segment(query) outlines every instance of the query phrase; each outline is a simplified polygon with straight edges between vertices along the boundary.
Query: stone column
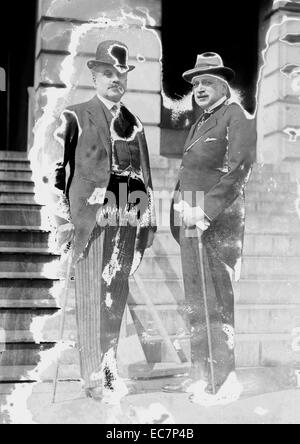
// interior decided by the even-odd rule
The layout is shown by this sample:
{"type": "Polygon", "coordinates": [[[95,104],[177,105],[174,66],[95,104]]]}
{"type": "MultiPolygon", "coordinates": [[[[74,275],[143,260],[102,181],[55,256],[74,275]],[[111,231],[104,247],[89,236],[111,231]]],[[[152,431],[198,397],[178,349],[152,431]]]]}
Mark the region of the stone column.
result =
{"type": "Polygon", "coordinates": [[[283,161],[300,160],[300,1],[281,1],[275,0],[270,18],[270,28],[266,36],[266,46],[263,53],[264,59],[264,65],[261,70],[259,85],[258,128],[258,161],[262,163],[277,164],[283,161]]]}

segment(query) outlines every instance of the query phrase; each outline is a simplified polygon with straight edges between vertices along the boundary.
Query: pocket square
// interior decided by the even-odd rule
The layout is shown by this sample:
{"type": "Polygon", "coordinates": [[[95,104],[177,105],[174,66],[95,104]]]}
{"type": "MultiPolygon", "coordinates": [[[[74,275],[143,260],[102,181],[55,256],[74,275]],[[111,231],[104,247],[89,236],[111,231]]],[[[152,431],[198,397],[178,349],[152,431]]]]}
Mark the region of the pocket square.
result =
{"type": "Polygon", "coordinates": [[[216,141],[219,139],[215,138],[208,138],[204,141],[207,142],[211,142],[216,141]]]}

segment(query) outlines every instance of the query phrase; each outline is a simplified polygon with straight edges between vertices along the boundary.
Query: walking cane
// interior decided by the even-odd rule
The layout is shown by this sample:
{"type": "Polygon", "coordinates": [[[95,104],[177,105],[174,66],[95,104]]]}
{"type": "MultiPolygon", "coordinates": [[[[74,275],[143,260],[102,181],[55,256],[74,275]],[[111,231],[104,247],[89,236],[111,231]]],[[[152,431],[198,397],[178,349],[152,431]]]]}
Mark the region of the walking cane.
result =
{"type": "MultiPolygon", "coordinates": [[[[207,290],[205,273],[204,262],[204,252],[202,238],[202,231],[198,225],[197,227],[197,232],[199,253],[200,261],[199,272],[201,279],[203,297],[204,303],[204,307],[206,323],[207,336],[208,342],[209,360],[211,376],[213,394],[216,395],[216,388],[214,367],[213,352],[212,342],[211,327],[209,311],[208,304],[207,290]]],[[[186,236],[190,237],[190,232],[196,232],[193,230],[186,229],[185,232],[186,236]]]]}
{"type": "MultiPolygon", "coordinates": [[[[65,327],[66,311],[68,301],[68,297],[70,284],[72,266],[73,258],[73,248],[70,252],[70,257],[69,255],[66,277],[65,284],[63,294],[63,304],[61,310],[60,332],[59,337],[59,341],[63,340],[64,331],[65,327]]],[[[59,371],[59,356],[57,359],[55,371],[55,375],[53,385],[53,390],[52,403],[54,404],[55,402],[57,390],[59,371]]]]}

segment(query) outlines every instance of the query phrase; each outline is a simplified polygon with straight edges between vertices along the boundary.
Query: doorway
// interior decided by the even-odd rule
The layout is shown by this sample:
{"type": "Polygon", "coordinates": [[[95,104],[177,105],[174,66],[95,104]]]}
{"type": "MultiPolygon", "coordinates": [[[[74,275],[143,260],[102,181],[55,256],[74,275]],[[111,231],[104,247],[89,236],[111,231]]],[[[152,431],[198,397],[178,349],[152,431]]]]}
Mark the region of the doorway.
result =
{"type": "MultiPolygon", "coordinates": [[[[263,23],[273,4],[273,0],[224,1],[214,2],[199,1],[187,2],[185,7],[180,0],[162,0],[163,15],[162,28],[163,63],[163,85],[165,93],[174,100],[186,95],[192,88],[183,80],[182,73],[195,66],[197,54],[207,52],[215,52],[220,54],[225,64],[236,71],[236,77],[232,86],[241,93],[242,103],[248,112],[253,113],[256,107],[255,99],[260,59],[261,34],[264,30],[263,23]]],[[[170,157],[182,157],[182,144],[188,133],[172,122],[170,111],[162,109],[162,137],[161,154],[170,157]]]]}
{"type": "Polygon", "coordinates": [[[13,151],[27,151],[27,125],[28,103],[28,87],[33,86],[34,82],[36,24],[37,0],[31,0],[24,2],[6,2],[1,6],[2,18],[7,21],[7,26],[0,26],[0,33],[1,42],[0,51],[0,71],[2,74],[2,85],[5,81],[5,86],[4,90],[0,91],[0,150],[13,151]]]}

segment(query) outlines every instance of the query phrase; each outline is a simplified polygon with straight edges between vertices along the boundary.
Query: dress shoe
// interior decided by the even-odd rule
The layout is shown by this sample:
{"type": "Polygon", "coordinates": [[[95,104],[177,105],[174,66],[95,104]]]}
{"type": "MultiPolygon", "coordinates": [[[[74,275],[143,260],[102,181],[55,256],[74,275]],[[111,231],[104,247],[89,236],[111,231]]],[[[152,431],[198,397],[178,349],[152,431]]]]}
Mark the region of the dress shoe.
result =
{"type": "Polygon", "coordinates": [[[227,405],[234,402],[238,401],[243,391],[243,387],[239,382],[236,373],[232,372],[228,377],[224,384],[220,388],[216,394],[212,394],[205,390],[200,393],[195,392],[189,397],[190,401],[196,404],[201,405],[206,407],[210,407],[220,405],[227,405]]]}
{"type": "Polygon", "coordinates": [[[185,379],[184,381],[172,384],[169,384],[163,387],[162,390],[163,392],[170,393],[190,393],[189,391],[189,387],[195,382],[191,379],[185,379]]]}
{"type": "Polygon", "coordinates": [[[103,391],[101,387],[96,387],[94,388],[89,388],[85,389],[85,393],[87,397],[93,399],[94,401],[101,402],[103,399],[103,391]]]}

